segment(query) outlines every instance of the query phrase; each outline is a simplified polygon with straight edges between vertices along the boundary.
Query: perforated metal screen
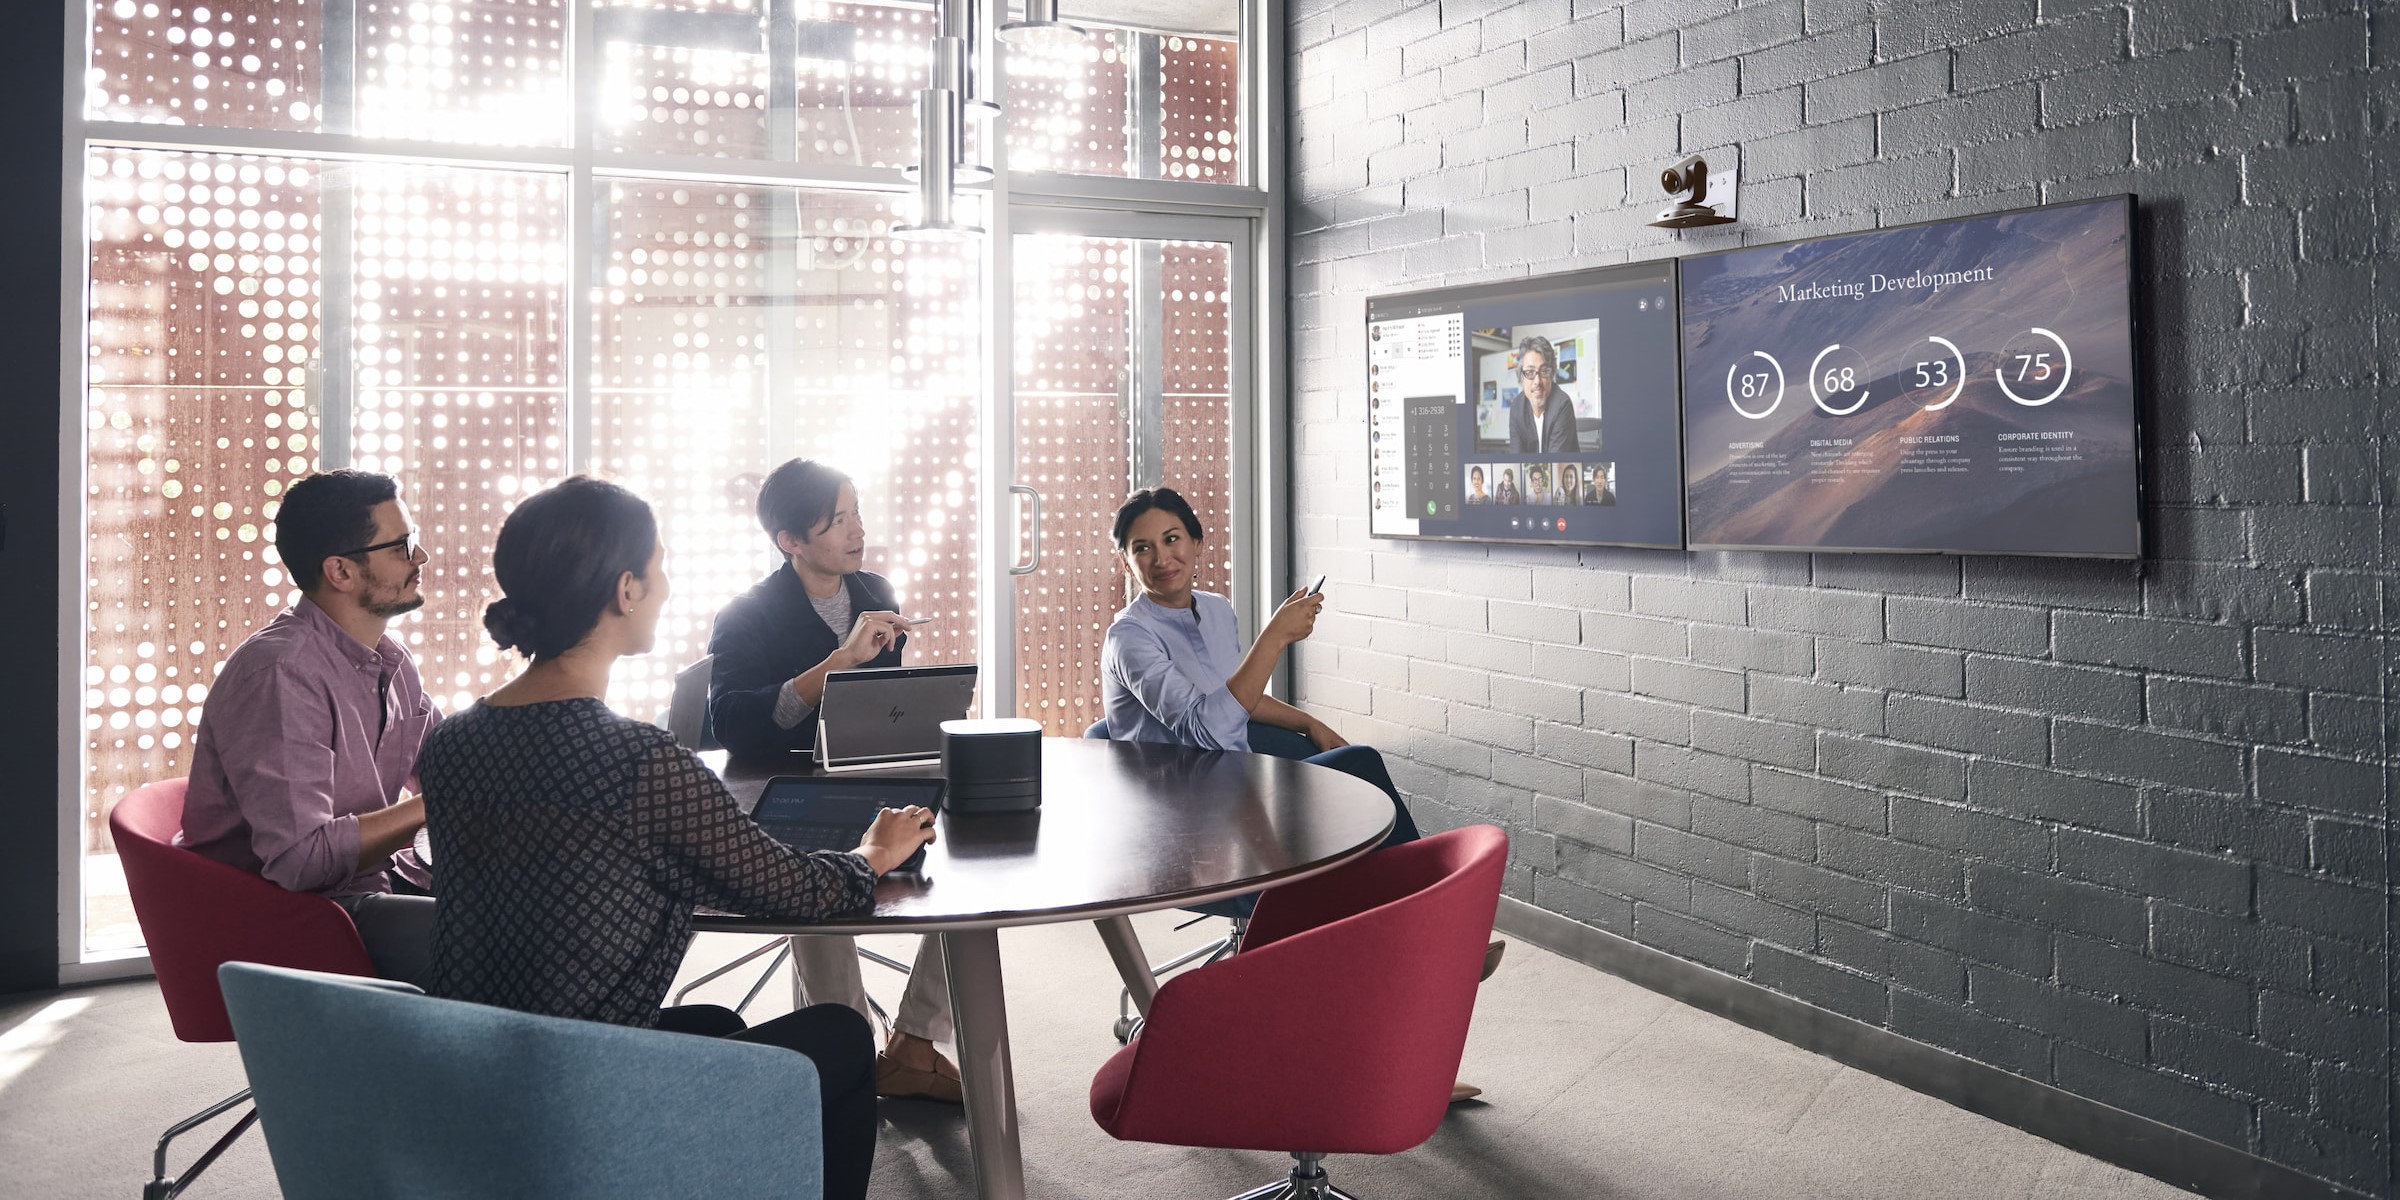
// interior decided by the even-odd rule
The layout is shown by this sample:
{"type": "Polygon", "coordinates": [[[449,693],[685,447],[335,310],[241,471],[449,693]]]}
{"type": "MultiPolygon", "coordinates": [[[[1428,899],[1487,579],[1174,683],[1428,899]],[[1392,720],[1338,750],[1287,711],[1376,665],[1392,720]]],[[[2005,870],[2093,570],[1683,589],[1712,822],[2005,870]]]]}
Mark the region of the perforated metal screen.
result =
{"type": "Polygon", "coordinates": [[[551,0],[360,0],[353,5],[313,0],[226,0],[216,3],[103,0],[93,4],[86,109],[93,118],[255,130],[352,132],[367,136],[485,144],[560,145],[571,129],[563,56],[567,6],[551,0]]]}
{"type": "Polygon", "coordinates": [[[284,604],[283,578],[265,541],[277,495],[318,463],[317,425],[306,402],[305,365],[316,347],[320,180],[311,164],[113,150],[90,156],[91,300],[86,513],[90,528],[84,718],[89,769],[85,782],[86,824],[96,832],[107,802],[147,778],[180,771],[216,662],[284,604]]]}
{"type": "Polygon", "coordinates": [[[603,148],[897,168],[916,161],[916,94],[928,81],[926,46],[936,21],[928,4],[797,3],[792,57],[781,79],[767,51],[767,28],[752,0],[658,0],[647,4],[612,4],[597,9],[603,57],[598,137],[603,148]],[[794,97],[788,128],[778,129],[768,99],[779,90],[794,97]]]}
{"type": "Polygon", "coordinates": [[[1197,567],[1199,586],[1224,593],[1233,590],[1232,484],[1231,247],[1221,243],[1168,242],[1161,245],[1162,373],[1161,400],[1161,479],[1180,491],[1214,532],[1204,543],[1206,552],[1197,567]]]}
{"type": "Polygon", "coordinates": [[[1097,28],[1081,45],[1010,47],[1008,60],[1012,137],[1009,163],[1015,169],[1229,184],[1244,183],[1240,154],[1238,44],[1232,40],[1143,34],[1097,28]],[[1147,72],[1158,103],[1154,112],[1144,101],[1147,72]]]}

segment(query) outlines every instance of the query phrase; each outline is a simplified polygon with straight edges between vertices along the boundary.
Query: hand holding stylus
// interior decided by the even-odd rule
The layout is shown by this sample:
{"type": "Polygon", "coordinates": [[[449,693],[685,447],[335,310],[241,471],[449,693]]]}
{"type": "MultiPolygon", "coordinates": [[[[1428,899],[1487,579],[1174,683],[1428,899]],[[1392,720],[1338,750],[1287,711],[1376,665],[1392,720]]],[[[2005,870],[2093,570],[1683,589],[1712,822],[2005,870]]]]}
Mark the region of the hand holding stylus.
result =
{"type": "Polygon", "coordinates": [[[1303,589],[1293,593],[1278,609],[1270,620],[1264,636],[1274,637],[1287,646],[1306,639],[1312,634],[1316,619],[1325,602],[1323,595],[1303,589]]]}
{"type": "Polygon", "coordinates": [[[851,667],[865,664],[893,646],[909,626],[909,622],[896,612],[877,610],[858,614],[848,636],[840,649],[851,667]]]}

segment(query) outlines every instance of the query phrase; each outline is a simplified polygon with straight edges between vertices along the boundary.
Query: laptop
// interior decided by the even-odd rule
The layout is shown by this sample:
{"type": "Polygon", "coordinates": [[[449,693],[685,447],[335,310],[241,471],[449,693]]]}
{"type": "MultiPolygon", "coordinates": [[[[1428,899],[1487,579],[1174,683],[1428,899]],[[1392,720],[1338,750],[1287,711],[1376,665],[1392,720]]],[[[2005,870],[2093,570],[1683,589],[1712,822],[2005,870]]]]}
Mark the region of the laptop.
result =
{"type": "Polygon", "coordinates": [[[830,671],[824,677],[816,742],[819,762],[828,772],[939,764],[941,749],[940,723],[965,717],[971,707],[978,670],[973,664],[830,671]]]}
{"type": "MultiPolygon", "coordinates": [[[[797,851],[854,851],[881,809],[920,805],[939,811],[945,784],[940,778],[781,776],[769,780],[750,816],[773,837],[797,851]]],[[[922,848],[897,870],[912,871],[923,861],[922,848]]]]}

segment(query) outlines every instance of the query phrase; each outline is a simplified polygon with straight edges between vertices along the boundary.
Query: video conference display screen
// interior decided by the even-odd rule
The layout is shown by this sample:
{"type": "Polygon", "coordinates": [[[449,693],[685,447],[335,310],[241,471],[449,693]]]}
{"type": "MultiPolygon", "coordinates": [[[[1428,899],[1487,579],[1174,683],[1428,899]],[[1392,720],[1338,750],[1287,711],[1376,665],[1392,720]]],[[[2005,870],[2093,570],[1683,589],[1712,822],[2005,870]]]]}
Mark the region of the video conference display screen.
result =
{"type": "Polygon", "coordinates": [[[1682,545],[1674,263],[1661,261],[1500,283],[1374,298],[1367,305],[1371,532],[1373,536],[1667,547],[1682,545]]]}
{"type": "Polygon", "coordinates": [[[1691,548],[1886,551],[2134,557],[2140,552],[2132,286],[2132,197],[2122,196],[1686,258],[1681,269],[1688,529],[1691,548]]]}

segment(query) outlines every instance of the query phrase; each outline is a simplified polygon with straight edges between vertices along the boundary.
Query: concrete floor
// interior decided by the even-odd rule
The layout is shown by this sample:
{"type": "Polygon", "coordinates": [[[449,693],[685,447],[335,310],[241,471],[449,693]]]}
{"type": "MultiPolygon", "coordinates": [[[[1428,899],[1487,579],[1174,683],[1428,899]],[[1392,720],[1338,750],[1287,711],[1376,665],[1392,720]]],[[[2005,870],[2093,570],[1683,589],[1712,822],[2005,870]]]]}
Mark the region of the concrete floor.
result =
{"type": "MultiPolygon", "coordinates": [[[[1639,1198],[2080,1198],[2126,1200],[2184,1194],[1519,943],[1481,993],[1462,1077],[1485,1088],[1483,1101],[1459,1106],[1429,1143],[1402,1155],[1329,1159],[1334,1180],[1359,1197],[1639,1198]]],[[[168,1123],[242,1086],[232,1046],[175,1042],[154,985],[142,981],[0,1000],[0,1197],[138,1197],[155,1137],[168,1123]]],[[[1112,1052],[1117,983],[1105,953],[1088,924],[1004,931],[1002,938],[1030,1195],[1048,1200],[1141,1196],[1226,1197],[1283,1174],[1288,1157],[1117,1143],[1093,1126],[1084,1101],[1092,1072],[1112,1052]]],[[[956,1109],[916,1102],[886,1102],[874,1192],[881,1199],[970,1195],[966,1134],[956,1109]]],[[[276,1194],[263,1140],[251,1133],[186,1194],[196,1200],[276,1194]]],[[[1198,942],[1201,928],[1175,933],[1171,914],[1137,919],[1152,956],[1198,942]]],[[[696,943],[687,975],[730,957],[751,940],[709,935],[696,943]]],[[[694,996],[731,1004],[751,978],[747,970],[694,996]]],[[[753,1020],[789,1007],[789,991],[778,981],[752,1010],[753,1020]]],[[[890,1005],[899,993],[897,975],[869,966],[869,986],[890,1005]]],[[[872,940],[905,961],[912,949],[899,939],[872,940]]]]}

